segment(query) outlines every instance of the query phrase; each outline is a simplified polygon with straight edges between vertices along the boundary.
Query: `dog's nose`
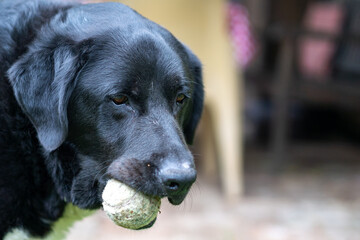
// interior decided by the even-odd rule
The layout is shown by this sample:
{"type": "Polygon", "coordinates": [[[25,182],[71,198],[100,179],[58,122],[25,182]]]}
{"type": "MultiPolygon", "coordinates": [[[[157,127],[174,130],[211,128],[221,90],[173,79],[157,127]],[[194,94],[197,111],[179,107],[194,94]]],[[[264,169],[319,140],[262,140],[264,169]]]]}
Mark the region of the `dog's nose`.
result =
{"type": "Polygon", "coordinates": [[[160,177],[169,199],[173,198],[177,198],[179,197],[183,199],[193,183],[195,182],[197,174],[195,169],[192,167],[187,167],[189,168],[184,167],[180,168],[169,167],[169,168],[162,169],[160,172],[160,177]]]}

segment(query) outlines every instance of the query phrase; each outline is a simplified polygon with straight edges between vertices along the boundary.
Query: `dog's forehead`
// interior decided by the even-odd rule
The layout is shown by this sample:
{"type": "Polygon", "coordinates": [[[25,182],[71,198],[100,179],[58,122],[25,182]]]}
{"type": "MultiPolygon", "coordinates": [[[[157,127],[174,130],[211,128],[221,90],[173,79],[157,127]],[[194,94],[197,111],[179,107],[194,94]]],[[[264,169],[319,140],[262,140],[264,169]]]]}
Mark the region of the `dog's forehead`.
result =
{"type": "Polygon", "coordinates": [[[150,91],[165,91],[163,90],[173,91],[187,79],[186,59],[182,55],[180,50],[170,42],[168,42],[158,35],[144,32],[125,40],[123,36],[113,36],[108,40],[103,42],[101,48],[95,49],[94,56],[87,70],[89,73],[85,84],[91,84],[87,87],[96,87],[99,91],[100,85],[102,90],[108,94],[115,94],[119,92],[131,93],[135,95],[140,95],[150,91]]]}

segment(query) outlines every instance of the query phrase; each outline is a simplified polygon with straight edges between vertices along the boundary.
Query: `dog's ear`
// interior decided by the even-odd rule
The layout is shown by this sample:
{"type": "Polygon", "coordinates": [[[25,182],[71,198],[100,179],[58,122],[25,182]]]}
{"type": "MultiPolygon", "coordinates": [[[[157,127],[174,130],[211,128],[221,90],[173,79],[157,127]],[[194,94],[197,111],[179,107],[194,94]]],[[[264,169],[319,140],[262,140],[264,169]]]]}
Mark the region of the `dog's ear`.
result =
{"type": "Polygon", "coordinates": [[[67,106],[72,92],[75,86],[76,76],[80,68],[81,63],[80,58],[80,48],[76,48],[74,44],[70,43],[62,43],[60,46],[46,47],[37,46],[32,48],[12,65],[8,72],[8,77],[12,86],[16,99],[23,111],[31,121],[37,132],[38,138],[43,147],[48,151],[52,151],[58,148],[64,141],[67,135],[68,130],[67,111],[67,106]]]}
{"type": "Polygon", "coordinates": [[[191,74],[193,79],[194,89],[193,94],[191,98],[191,104],[188,115],[185,120],[183,126],[183,130],[186,142],[189,144],[192,144],[195,133],[195,130],[200,119],[202,113],[204,98],[204,92],[202,76],[202,67],[199,59],[185,46],[189,61],[191,74]]]}

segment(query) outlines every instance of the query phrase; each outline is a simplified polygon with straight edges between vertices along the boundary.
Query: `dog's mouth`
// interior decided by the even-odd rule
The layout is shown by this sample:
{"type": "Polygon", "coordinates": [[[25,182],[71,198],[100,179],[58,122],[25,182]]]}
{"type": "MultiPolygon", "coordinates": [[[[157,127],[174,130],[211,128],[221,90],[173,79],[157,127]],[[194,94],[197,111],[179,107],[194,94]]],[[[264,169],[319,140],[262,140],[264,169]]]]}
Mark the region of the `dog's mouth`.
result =
{"type": "Polygon", "coordinates": [[[137,229],[135,230],[141,230],[151,228],[154,224],[156,222],[157,218],[154,219],[154,220],[147,225],[137,229]]]}
{"type": "MultiPolygon", "coordinates": [[[[131,186],[131,184],[127,184],[126,181],[122,181],[118,178],[114,178],[132,187],[138,191],[150,196],[162,198],[167,198],[170,204],[175,205],[175,206],[179,205],[183,202],[187,195],[188,191],[183,191],[181,194],[171,195],[166,194],[164,191],[159,191],[159,190],[155,192],[149,191],[144,191],[136,186],[131,186]]],[[[106,183],[110,178],[108,177],[101,181],[101,186],[99,190],[100,193],[102,193],[105,187],[106,183]]]]}
{"type": "Polygon", "coordinates": [[[186,194],[183,195],[171,196],[168,197],[168,201],[173,205],[180,205],[182,203],[186,196],[186,194]]]}

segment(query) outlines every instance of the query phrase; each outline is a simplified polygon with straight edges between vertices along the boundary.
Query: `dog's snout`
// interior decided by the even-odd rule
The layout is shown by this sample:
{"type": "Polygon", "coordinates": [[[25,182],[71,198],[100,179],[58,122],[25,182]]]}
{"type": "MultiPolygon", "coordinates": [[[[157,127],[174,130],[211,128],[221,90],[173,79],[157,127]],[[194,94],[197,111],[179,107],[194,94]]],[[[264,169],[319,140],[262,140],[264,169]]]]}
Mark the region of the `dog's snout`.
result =
{"type": "Polygon", "coordinates": [[[196,172],[194,169],[193,171],[179,174],[171,174],[164,176],[163,177],[163,183],[165,188],[169,195],[180,193],[184,190],[188,190],[191,185],[193,184],[196,179],[196,172]]]}
{"type": "Polygon", "coordinates": [[[164,188],[169,198],[171,198],[186,195],[186,194],[193,183],[195,182],[197,174],[195,169],[191,167],[185,168],[187,167],[181,166],[183,167],[177,168],[169,167],[161,170],[160,173],[160,178],[162,182],[164,188]]]}

